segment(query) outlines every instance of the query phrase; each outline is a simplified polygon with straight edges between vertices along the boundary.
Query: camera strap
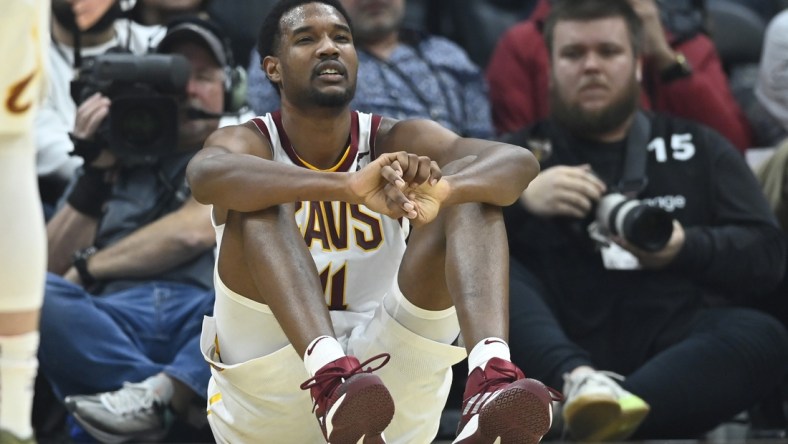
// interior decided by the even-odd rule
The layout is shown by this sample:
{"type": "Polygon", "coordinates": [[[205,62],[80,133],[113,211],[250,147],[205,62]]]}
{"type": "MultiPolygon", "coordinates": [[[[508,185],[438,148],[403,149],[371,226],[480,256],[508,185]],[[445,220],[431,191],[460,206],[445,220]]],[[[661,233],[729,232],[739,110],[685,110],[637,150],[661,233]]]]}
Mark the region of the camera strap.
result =
{"type": "Polygon", "coordinates": [[[626,146],[626,152],[622,176],[618,183],[617,187],[619,192],[631,198],[637,196],[646,186],[648,182],[646,175],[647,155],[647,147],[651,133],[651,124],[647,116],[642,111],[638,110],[635,114],[628,134],[626,146]]]}

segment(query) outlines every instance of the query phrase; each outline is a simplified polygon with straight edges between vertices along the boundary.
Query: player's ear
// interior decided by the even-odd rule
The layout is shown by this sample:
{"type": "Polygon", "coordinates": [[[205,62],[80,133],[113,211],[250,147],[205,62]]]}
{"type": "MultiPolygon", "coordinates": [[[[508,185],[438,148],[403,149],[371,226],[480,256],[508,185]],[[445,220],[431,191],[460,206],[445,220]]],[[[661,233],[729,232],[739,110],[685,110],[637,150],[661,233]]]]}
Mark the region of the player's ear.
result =
{"type": "Polygon", "coordinates": [[[261,63],[262,68],[269,80],[275,83],[281,83],[281,79],[280,62],[278,58],[273,56],[266,56],[261,63]]]}

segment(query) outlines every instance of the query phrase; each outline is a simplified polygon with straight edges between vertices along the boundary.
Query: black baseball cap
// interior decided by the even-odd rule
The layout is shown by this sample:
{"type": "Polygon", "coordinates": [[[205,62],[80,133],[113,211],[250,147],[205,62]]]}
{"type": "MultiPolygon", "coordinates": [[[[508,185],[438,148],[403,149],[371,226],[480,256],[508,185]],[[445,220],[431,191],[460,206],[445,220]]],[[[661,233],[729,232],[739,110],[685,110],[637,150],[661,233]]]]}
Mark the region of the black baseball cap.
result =
{"type": "Polygon", "coordinates": [[[222,66],[228,66],[232,61],[232,55],[227,53],[230,50],[224,42],[224,37],[216,25],[206,20],[196,17],[190,17],[186,18],[178,19],[169,24],[165,35],[158,45],[157,52],[162,53],[170,53],[175,43],[183,41],[190,41],[200,43],[210,51],[217,63],[222,66]]]}

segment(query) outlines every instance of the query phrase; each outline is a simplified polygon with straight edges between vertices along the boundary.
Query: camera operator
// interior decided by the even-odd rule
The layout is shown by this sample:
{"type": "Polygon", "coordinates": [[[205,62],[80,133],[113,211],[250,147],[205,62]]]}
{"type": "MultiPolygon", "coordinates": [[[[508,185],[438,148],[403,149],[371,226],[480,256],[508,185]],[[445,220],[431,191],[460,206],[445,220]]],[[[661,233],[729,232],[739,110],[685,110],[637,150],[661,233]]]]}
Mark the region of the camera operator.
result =
{"type": "MultiPolygon", "coordinates": [[[[199,19],[187,19],[170,26],[157,51],[171,55],[158,70],[167,71],[181,56],[189,62],[181,93],[172,97],[177,106],[175,126],[155,134],[178,141],[173,149],[165,149],[157,156],[134,156],[130,149],[146,149],[132,144],[121,149],[106,142],[115,139],[116,123],[135,141],[149,126],[136,124],[155,121],[159,105],[130,111],[118,105],[129,98],[91,94],[78,108],[73,135],[78,145],[100,146],[94,157],[89,150],[79,150],[88,156],[82,174],[66,194],[66,202],[48,223],[49,269],[41,318],[40,367],[56,394],[86,431],[102,442],[153,441],[162,439],[167,432],[166,411],[170,409],[182,417],[194,401],[203,408],[210,374],[197,346],[203,317],[212,312],[214,296],[212,288],[215,236],[207,207],[193,200],[184,176],[187,163],[218,124],[226,109],[228,47],[216,28],[199,19]],[[124,124],[122,118],[150,111],[154,115],[124,124]],[[109,115],[109,139],[100,136],[109,115]],[[196,110],[202,117],[192,118],[196,110]]],[[[162,54],[126,57],[128,66],[157,67],[162,54]]],[[[168,96],[155,94],[137,99],[154,104],[168,96]]],[[[157,70],[139,69],[144,78],[157,70]]]]}
{"type": "Polygon", "coordinates": [[[508,136],[510,142],[532,148],[540,158],[542,171],[505,215],[512,255],[510,280],[512,359],[530,376],[564,388],[563,420],[572,438],[588,441],[623,440],[634,433],[638,439],[695,438],[757,402],[775,390],[788,367],[788,337],[782,326],[768,314],[742,307],[778,284],[786,260],[781,233],[752,173],[731,144],[715,131],[696,123],[662,114],[647,114],[637,109],[640,91],[642,24],[625,0],[580,0],[553,9],[544,29],[551,63],[551,116],[546,120],[508,136]],[[638,233],[612,227],[627,218],[637,219],[638,233]],[[630,207],[610,204],[611,198],[630,207]]]}
{"type": "Polygon", "coordinates": [[[48,61],[50,69],[48,73],[46,98],[35,120],[36,136],[36,164],[41,195],[48,218],[75,172],[82,163],[81,157],[70,155],[74,145],[67,134],[73,129],[77,106],[70,92],[70,84],[76,70],[88,60],[113,48],[122,48],[136,54],[144,54],[165,34],[162,26],[143,26],[122,16],[133,3],[128,0],[51,0],[51,30],[52,42],[49,48],[48,61]]]}

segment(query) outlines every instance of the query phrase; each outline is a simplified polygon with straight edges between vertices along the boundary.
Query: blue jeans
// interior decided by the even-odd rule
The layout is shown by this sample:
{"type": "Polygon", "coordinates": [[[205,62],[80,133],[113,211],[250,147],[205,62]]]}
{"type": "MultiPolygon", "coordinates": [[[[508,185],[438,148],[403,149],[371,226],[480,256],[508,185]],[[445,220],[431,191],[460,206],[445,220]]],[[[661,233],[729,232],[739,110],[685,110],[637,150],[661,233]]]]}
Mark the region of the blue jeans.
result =
{"type": "Polygon", "coordinates": [[[162,372],[184,383],[198,395],[205,398],[210,374],[209,367],[202,357],[199,347],[199,340],[203,317],[213,313],[214,293],[197,287],[170,282],[154,281],[119,292],[100,296],[93,296],[80,287],[48,272],[40,325],[41,341],[39,351],[40,370],[52,385],[55,395],[62,399],[66,396],[78,394],[91,394],[120,389],[124,382],[138,382],[162,372]]]}

